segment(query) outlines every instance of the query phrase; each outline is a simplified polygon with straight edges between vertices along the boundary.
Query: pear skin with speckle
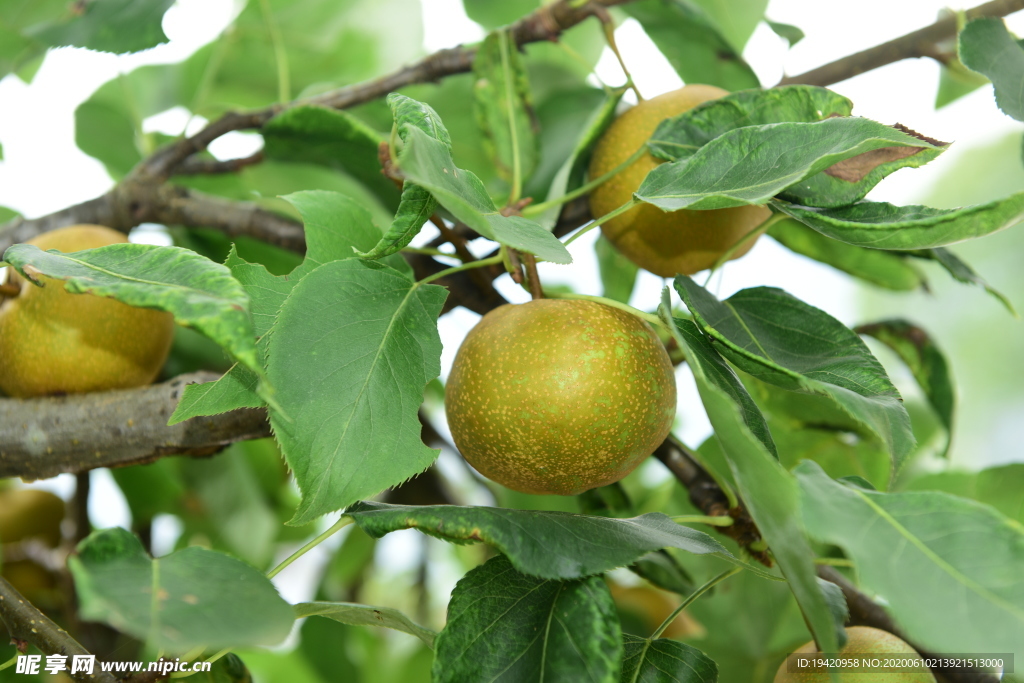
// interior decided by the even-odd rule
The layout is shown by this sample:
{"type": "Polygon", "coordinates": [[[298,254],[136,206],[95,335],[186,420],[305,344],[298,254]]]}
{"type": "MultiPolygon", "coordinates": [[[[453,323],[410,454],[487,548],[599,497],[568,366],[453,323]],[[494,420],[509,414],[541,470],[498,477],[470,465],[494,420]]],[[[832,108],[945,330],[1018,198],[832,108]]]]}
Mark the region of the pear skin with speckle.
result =
{"type": "MultiPolygon", "coordinates": [[[[918,653],[907,643],[891,633],[871,627],[856,626],[846,628],[848,641],[838,655],[852,658],[854,654],[870,659],[890,657],[901,660],[913,660],[917,664],[898,671],[858,672],[858,673],[838,671],[837,683],[937,683],[935,678],[918,653]]],[[[773,683],[832,683],[830,672],[825,668],[795,672],[788,671],[788,659],[780,665],[773,683]]],[[[805,655],[819,652],[813,640],[795,650],[794,655],[805,655]]]]}
{"type": "MultiPolygon", "coordinates": [[[[730,259],[740,258],[752,248],[756,239],[741,240],[770,217],[771,211],[765,206],[745,206],[711,210],[682,210],[666,212],[651,204],[643,203],[601,225],[602,234],[622,253],[640,267],[663,277],[672,277],[679,273],[689,275],[711,267],[735,244],[741,244],[731,255],[730,259]]],[[[591,160],[589,176],[594,179],[612,171],[625,162],[648,140],[662,121],[680,114],[702,103],[728,95],[727,91],[713,86],[692,84],[639,103],[616,119],[598,141],[591,160]]],[[[598,219],[629,201],[650,171],[664,162],[648,152],[590,193],[589,202],[592,215],[598,219]]]]}
{"type": "Polygon", "coordinates": [[[489,312],[467,336],[459,350],[447,383],[445,402],[448,422],[454,441],[466,460],[483,475],[511,489],[527,493],[571,495],[620,480],[637,467],[667,437],[676,411],[676,389],[673,366],[663,345],[647,323],[628,312],[591,301],[543,299],[517,305],[506,305],[489,312]]]}
{"type": "MultiPolygon", "coordinates": [[[[87,293],[75,294],[66,291],[63,282],[42,276],[43,287],[27,282],[10,268],[7,282],[21,288],[17,297],[0,300],[0,391],[12,397],[30,397],[101,391],[146,385],[154,380],[167,357],[173,340],[174,320],[171,313],[129,306],[116,300],[87,293]]],[[[45,233],[27,242],[45,250],[56,250],[64,253],[80,251],[129,241],[123,234],[106,227],[93,225],[76,225],[45,233]]]]}

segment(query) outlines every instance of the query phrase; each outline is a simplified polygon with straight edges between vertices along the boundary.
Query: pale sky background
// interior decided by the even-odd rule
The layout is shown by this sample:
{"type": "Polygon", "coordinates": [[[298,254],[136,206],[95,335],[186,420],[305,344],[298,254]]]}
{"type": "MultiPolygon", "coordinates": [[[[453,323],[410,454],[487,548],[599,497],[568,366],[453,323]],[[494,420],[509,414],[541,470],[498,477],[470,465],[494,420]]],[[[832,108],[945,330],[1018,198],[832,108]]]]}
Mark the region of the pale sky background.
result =
{"type": "MultiPolygon", "coordinates": [[[[178,0],[163,20],[170,43],[136,55],[118,56],[70,48],[51,51],[30,86],[11,75],[0,81],[0,138],[5,156],[0,165],[0,203],[32,218],[96,196],[113,185],[101,164],[78,150],[74,143],[73,115],[75,107],[106,81],[141,65],[179,61],[215,37],[236,13],[231,0],[178,0]]],[[[958,151],[996,140],[1022,127],[996,109],[989,85],[936,112],[933,105],[940,67],[928,58],[899,62],[831,87],[854,101],[856,114],[887,123],[899,122],[932,137],[956,143],[951,150],[922,170],[903,170],[886,180],[869,197],[901,204],[918,202],[933,181],[957,163],[958,151]]],[[[758,28],[744,54],[766,86],[776,83],[784,72],[793,75],[931,23],[948,3],[941,0],[861,0],[856,3],[832,3],[819,0],[771,0],[768,17],[799,26],[808,36],[792,50],[764,25],[758,28]]],[[[769,239],[762,239],[747,257],[724,268],[711,287],[721,297],[748,286],[775,285],[849,323],[857,322],[857,290],[849,277],[793,254],[769,239]]],[[[618,28],[616,39],[641,91],[648,98],[680,86],[681,82],[632,19],[618,28]]],[[[460,0],[423,0],[426,51],[482,39],[483,31],[464,14],[460,0]]],[[[591,249],[596,230],[571,248],[577,263],[570,269],[545,264],[542,274],[548,283],[573,280],[582,292],[601,293],[591,249]]],[[[130,516],[108,472],[95,472],[92,513],[97,526],[127,525],[130,516]]],[[[711,432],[687,370],[679,375],[681,436],[694,446],[711,432]]],[[[461,308],[442,319],[445,376],[461,338],[478,317],[461,308]]],[[[251,153],[259,138],[235,133],[220,139],[210,151],[223,159],[251,153]]],[[[662,279],[642,273],[633,304],[651,310],[659,300],[662,279]]],[[[148,119],[146,129],[178,134],[187,117],[181,110],[148,119]]],[[[623,81],[616,62],[607,49],[597,69],[602,79],[615,85],[623,81]]],[[[74,486],[69,474],[43,485],[66,494],[74,486]]],[[[504,279],[503,294],[521,302],[528,297],[504,279]]],[[[1024,34],[1024,12],[1007,20],[1011,30],[1024,34]]],[[[158,544],[174,542],[174,528],[157,529],[158,544]]],[[[401,564],[409,554],[396,548],[389,562],[401,564]]],[[[397,534],[387,537],[381,548],[384,553],[401,537],[397,534]]]]}

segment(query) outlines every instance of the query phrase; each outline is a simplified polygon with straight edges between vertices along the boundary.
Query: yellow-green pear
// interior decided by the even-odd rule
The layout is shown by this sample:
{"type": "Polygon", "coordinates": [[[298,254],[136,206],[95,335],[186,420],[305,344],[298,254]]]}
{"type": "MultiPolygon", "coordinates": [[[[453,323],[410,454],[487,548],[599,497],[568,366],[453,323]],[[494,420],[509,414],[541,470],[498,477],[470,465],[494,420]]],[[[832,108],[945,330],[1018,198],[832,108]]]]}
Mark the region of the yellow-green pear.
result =
{"type": "MultiPolygon", "coordinates": [[[[8,268],[8,284],[18,288],[17,295],[0,300],[0,391],[12,397],[32,397],[108,390],[141,386],[153,381],[166,359],[173,338],[174,316],[165,312],[129,306],[113,299],[87,294],[72,294],[64,290],[64,282],[43,277],[43,288],[28,282],[8,268]]],[[[123,234],[102,226],[76,225],[45,233],[28,242],[44,250],[55,250],[65,253],[128,242],[123,234]]]]}
{"type": "Polygon", "coordinates": [[[506,305],[489,312],[466,337],[457,354],[446,388],[446,414],[455,443],[467,461],[485,476],[512,489],[529,493],[572,495],[622,479],[650,455],[669,433],[676,407],[676,389],[672,363],[664,347],[647,323],[624,310],[589,301],[542,299],[519,305],[506,305]]]}

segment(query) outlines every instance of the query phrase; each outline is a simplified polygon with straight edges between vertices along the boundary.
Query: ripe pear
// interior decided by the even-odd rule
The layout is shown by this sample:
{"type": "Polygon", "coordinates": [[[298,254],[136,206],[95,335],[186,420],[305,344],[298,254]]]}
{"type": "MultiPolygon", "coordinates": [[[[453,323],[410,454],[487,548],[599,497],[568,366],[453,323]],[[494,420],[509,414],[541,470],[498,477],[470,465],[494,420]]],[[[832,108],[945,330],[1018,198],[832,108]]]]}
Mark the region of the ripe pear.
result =
{"type": "Polygon", "coordinates": [[[5,544],[15,543],[30,539],[38,539],[50,547],[56,547],[61,538],[61,523],[65,515],[65,502],[58,496],[45,490],[22,488],[7,488],[0,491],[0,543],[5,544]]]}
{"type": "MultiPolygon", "coordinates": [[[[879,655],[883,658],[892,655],[905,655],[901,659],[913,657],[920,662],[920,670],[916,671],[865,673],[843,673],[841,669],[837,671],[839,683],[860,683],[868,681],[872,683],[936,683],[933,674],[924,666],[924,662],[912,647],[904,641],[891,633],[871,627],[856,626],[847,628],[848,642],[839,654],[879,655]]],[[[787,671],[787,662],[783,661],[774,679],[774,683],[832,683],[828,669],[791,673],[787,671]]],[[[816,645],[812,640],[798,649],[793,654],[810,654],[818,652],[816,645]]]]}
{"type": "MultiPolygon", "coordinates": [[[[115,300],[88,294],[70,294],[61,281],[43,277],[43,288],[26,281],[10,268],[7,282],[21,288],[16,297],[0,300],[0,390],[13,398],[109,390],[146,385],[154,380],[166,358],[173,338],[173,315],[161,311],[132,307],[115,300]]],[[[123,234],[102,226],[76,225],[45,233],[28,242],[44,250],[55,250],[66,253],[127,242],[123,234]]]]}
{"type": "Polygon", "coordinates": [[[467,336],[457,353],[446,389],[447,418],[455,443],[467,461],[485,476],[505,486],[526,493],[572,495],[622,479],[654,451],[669,433],[676,407],[676,391],[673,367],[666,350],[649,325],[628,312],[590,301],[542,299],[519,305],[506,305],[489,312],[467,336]]]}
{"type": "MultiPolygon", "coordinates": [[[[641,204],[601,225],[602,233],[621,252],[640,267],[663,277],[694,273],[712,267],[725,252],[768,218],[772,212],[764,206],[745,206],[707,211],[689,210],[666,212],[650,204],[641,204]]],[[[663,120],[680,114],[702,103],[728,94],[726,90],[706,85],[689,85],[640,103],[615,120],[599,140],[594,151],[589,170],[590,178],[598,178],[623,163],[646,142],[663,120]]],[[[648,173],[663,162],[648,152],[590,193],[590,209],[595,219],[605,215],[629,201],[648,173]]],[[[737,258],[748,252],[756,240],[751,239],[736,250],[730,258],[737,258]]]]}

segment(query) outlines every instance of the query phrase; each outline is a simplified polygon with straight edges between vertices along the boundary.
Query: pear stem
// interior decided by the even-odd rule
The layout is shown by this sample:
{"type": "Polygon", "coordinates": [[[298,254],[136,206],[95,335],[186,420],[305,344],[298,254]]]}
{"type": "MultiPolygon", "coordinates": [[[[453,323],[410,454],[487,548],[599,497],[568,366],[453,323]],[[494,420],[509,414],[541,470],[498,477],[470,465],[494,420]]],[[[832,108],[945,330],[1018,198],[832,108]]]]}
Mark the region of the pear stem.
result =
{"type": "Polygon", "coordinates": [[[15,298],[19,296],[21,292],[21,288],[15,284],[4,283],[0,285],[0,298],[15,298]]]}

